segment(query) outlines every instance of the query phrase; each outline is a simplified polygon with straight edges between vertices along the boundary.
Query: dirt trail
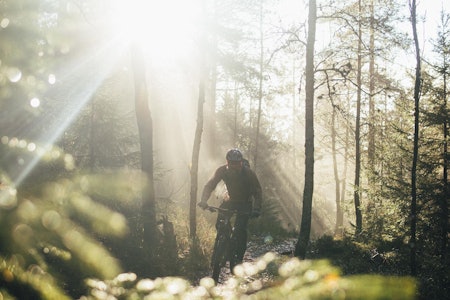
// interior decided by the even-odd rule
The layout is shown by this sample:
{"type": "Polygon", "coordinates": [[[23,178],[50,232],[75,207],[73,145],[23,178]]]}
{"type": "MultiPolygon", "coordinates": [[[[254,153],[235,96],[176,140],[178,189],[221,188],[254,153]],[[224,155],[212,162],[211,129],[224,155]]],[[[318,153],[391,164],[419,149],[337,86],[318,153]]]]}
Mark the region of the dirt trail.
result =
{"type": "MultiPolygon", "coordinates": [[[[243,262],[252,262],[261,256],[268,252],[272,252],[277,253],[281,255],[291,255],[295,248],[295,244],[297,240],[293,238],[288,238],[280,240],[275,241],[269,236],[264,237],[256,236],[252,236],[249,240],[247,244],[247,248],[246,252],[244,256],[243,262]]],[[[231,272],[229,268],[227,262],[227,267],[222,269],[219,279],[219,283],[227,280],[231,276],[231,272]]]]}

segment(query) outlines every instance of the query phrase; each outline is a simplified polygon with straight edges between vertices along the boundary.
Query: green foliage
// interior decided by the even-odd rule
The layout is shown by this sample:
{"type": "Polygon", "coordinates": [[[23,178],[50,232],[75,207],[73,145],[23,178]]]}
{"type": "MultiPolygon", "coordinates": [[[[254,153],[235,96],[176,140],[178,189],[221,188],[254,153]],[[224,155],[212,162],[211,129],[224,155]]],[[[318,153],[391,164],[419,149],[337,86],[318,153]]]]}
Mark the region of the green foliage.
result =
{"type": "Polygon", "coordinates": [[[266,197],[263,204],[261,216],[255,219],[251,219],[249,223],[249,230],[252,234],[259,235],[268,235],[280,237],[285,237],[290,234],[287,230],[282,224],[279,210],[280,210],[277,199],[271,199],[270,197],[266,197]]]}
{"type": "Polygon", "coordinates": [[[198,286],[193,286],[186,280],[175,277],[158,278],[153,280],[147,279],[138,279],[134,273],[121,274],[113,280],[105,281],[90,279],[87,282],[90,288],[88,299],[105,299],[112,296],[118,299],[234,299],[244,298],[249,299],[372,299],[414,299],[416,288],[414,280],[406,277],[359,276],[341,277],[338,269],[332,266],[325,260],[310,261],[312,260],[301,261],[296,258],[287,260],[272,253],[268,253],[253,263],[245,263],[235,268],[235,276],[230,278],[222,285],[216,286],[211,278],[203,278],[198,286]]]}
{"type": "MultiPolygon", "coordinates": [[[[152,266],[160,276],[183,276],[187,279],[173,277],[145,278],[134,273],[121,273],[124,269],[140,271],[146,254],[140,252],[140,215],[135,213],[140,209],[139,195],[145,179],[139,173],[127,172],[113,172],[98,174],[82,174],[74,171],[73,160],[59,149],[53,148],[44,151],[37,146],[17,139],[3,138],[0,150],[4,157],[1,161],[2,170],[13,170],[20,158],[27,162],[38,153],[42,153],[39,161],[18,186],[6,171],[2,173],[2,197],[0,215],[0,252],[2,256],[2,294],[21,299],[23,295],[39,299],[62,299],[70,297],[80,297],[88,284],[89,290],[88,299],[103,299],[109,295],[121,299],[159,298],[163,296],[174,299],[183,297],[203,299],[247,296],[254,299],[260,299],[306,295],[312,299],[326,299],[336,294],[345,295],[345,299],[359,299],[363,295],[369,299],[380,297],[402,299],[411,299],[414,289],[412,280],[386,277],[340,277],[340,272],[325,261],[301,261],[268,254],[253,263],[245,263],[234,270],[236,275],[220,286],[215,286],[210,278],[204,278],[195,286],[190,283],[207,274],[215,233],[210,221],[200,215],[198,229],[199,239],[192,244],[188,240],[187,221],[184,210],[167,208],[171,213],[162,221],[161,244],[157,254],[157,265],[152,266]],[[167,254],[171,249],[179,249],[175,256],[167,254]],[[408,288],[399,292],[395,287],[399,284],[408,288]]],[[[318,253],[343,265],[343,259],[358,272],[362,273],[365,266],[349,259],[364,252],[355,245],[348,251],[350,243],[337,244],[328,238],[318,241],[318,253]]]]}
{"type": "MultiPolygon", "coordinates": [[[[84,277],[93,276],[104,279],[112,278],[122,271],[122,265],[105,246],[112,241],[117,241],[130,233],[129,222],[119,210],[136,211],[142,183],[140,173],[134,174],[129,172],[97,175],[85,175],[74,172],[72,158],[57,148],[42,149],[37,145],[21,140],[3,137],[0,146],[2,156],[0,167],[1,172],[0,225],[0,255],[5,258],[4,268],[10,269],[17,283],[24,284],[33,273],[14,270],[42,270],[43,275],[41,281],[50,278],[60,288],[64,287],[68,293],[74,296],[82,291],[84,277]],[[32,160],[36,158],[36,163],[30,167],[32,160]],[[12,172],[15,170],[29,173],[12,172]],[[16,178],[10,178],[13,173],[16,178]]],[[[7,289],[9,293],[14,294],[15,284],[11,284],[7,289]]],[[[42,295],[43,300],[48,296],[42,295]]]]}
{"type": "Polygon", "coordinates": [[[6,260],[0,257],[0,298],[5,299],[70,299],[58,285],[57,285],[52,277],[44,272],[38,265],[31,265],[28,271],[22,269],[19,256],[13,256],[10,260],[6,260]]]}
{"type": "Polygon", "coordinates": [[[386,241],[382,242],[375,240],[370,243],[366,243],[356,242],[353,237],[345,236],[341,239],[335,239],[331,236],[324,236],[314,241],[311,246],[309,257],[312,259],[326,259],[330,260],[332,264],[338,266],[346,275],[355,274],[368,274],[401,275],[408,275],[407,260],[407,248],[402,242],[394,241],[386,241]]]}

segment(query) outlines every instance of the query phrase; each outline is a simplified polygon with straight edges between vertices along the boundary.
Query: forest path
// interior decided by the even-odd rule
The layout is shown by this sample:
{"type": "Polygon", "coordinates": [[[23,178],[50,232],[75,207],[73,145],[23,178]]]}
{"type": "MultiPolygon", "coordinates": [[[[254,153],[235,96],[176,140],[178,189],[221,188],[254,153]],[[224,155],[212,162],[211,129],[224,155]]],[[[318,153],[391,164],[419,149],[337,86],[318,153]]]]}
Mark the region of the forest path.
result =
{"type": "MultiPolygon", "coordinates": [[[[269,236],[264,237],[260,236],[251,236],[247,244],[247,249],[244,255],[243,262],[253,262],[260,257],[269,252],[273,252],[282,255],[290,255],[294,252],[295,246],[297,239],[291,238],[273,240],[273,238],[269,236]]],[[[224,282],[232,275],[227,262],[227,267],[222,269],[219,279],[219,284],[224,282]]]]}

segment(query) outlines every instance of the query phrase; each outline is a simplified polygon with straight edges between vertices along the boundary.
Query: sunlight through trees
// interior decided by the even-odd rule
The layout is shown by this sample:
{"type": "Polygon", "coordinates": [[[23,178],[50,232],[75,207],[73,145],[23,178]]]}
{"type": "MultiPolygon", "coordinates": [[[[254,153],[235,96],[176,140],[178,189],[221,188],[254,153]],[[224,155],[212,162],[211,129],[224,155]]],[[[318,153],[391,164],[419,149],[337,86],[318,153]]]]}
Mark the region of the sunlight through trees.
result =
{"type": "MultiPolygon", "coordinates": [[[[347,299],[357,299],[362,287],[370,282],[374,297],[394,293],[400,298],[439,299],[448,294],[448,234],[449,26],[450,2],[441,0],[413,1],[375,0],[238,0],[130,0],[2,0],[0,10],[0,299],[99,299],[112,296],[129,300],[166,294],[173,298],[189,295],[204,299],[231,294],[259,298],[310,293],[313,300],[334,292],[347,299]],[[243,264],[220,285],[211,284],[209,267],[215,232],[213,215],[197,210],[198,188],[206,182],[212,169],[222,162],[225,150],[239,147],[262,183],[263,195],[262,217],[250,220],[251,246],[243,264]],[[273,258],[256,258],[266,252],[278,252],[273,258]],[[406,284],[408,290],[397,290],[394,284],[406,284]]],[[[213,205],[221,201],[226,191],[220,184],[210,200],[213,205]]]]}

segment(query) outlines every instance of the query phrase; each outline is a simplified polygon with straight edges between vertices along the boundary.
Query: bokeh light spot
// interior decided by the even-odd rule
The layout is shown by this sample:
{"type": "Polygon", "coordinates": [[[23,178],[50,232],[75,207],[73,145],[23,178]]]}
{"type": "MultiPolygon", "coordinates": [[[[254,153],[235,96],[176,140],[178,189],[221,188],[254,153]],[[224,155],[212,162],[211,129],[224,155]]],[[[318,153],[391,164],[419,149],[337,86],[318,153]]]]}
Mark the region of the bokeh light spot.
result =
{"type": "Polygon", "coordinates": [[[118,213],[113,213],[108,223],[109,223],[109,225],[113,230],[122,234],[124,234],[126,231],[127,226],[126,224],[126,220],[124,216],[118,213]]]}
{"type": "Polygon", "coordinates": [[[137,283],[136,288],[141,291],[150,291],[154,289],[155,288],[155,284],[153,280],[149,279],[144,279],[142,280],[141,280],[137,283]]]}
{"type": "Polygon", "coordinates": [[[25,224],[20,224],[16,226],[13,232],[13,236],[14,240],[20,243],[27,244],[31,241],[34,235],[33,229],[29,226],[25,224]]]}
{"type": "Polygon", "coordinates": [[[311,270],[309,270],[305,272],[304,276],[305,280],[310,281],[308,282],[312,282],[315,281],[319,279],[319,273],[317,271],[311,270]]]}
{"type": "Polygon", "coordinates": [[[30,100],[30,105],[34,108],[36,108],[40,106],[40,100],[37,98],[35,97],[30,100]]]}
{"type": "Polygon", "coordinates": [[[0,208],[6,209],[10,209],[15,207],[17,204],[17,199],[16,194],[17,196],[17,190],[8,186],[0,181],[0,208]]]}
{"type": "Polygon", "coordinates": [[[294,274],[295,274],[296,270],[300,270],[301,269],[300,266],[301,265],[300,260],[294,258],[290,260],[282,265],[279,269],[279,274],[284,277],[288,277],[294,274]]]}
{"type": "Polygon", "coordinates": [[[19,141],[17,138],[14,137],[10,139],[8,143],[9,146],[12,147],[16,147],[19,141]]]}
{"type": "Polygon", "coordinates": [[[35,151],[37,147],[35,143],[29,143],[27,147],[27,150],[31,152],[35,151]]]}
{"type": "Polygon", "coordinates": [[[170,278],[170,282],[167,285],[167,290],[169,293],[173,295],[182,293],[183,292],[187,289],[187,285],[186,281],[180,278],[170,278]]]}
{"type": "Polygon", "coordinates": [[[10,22],[11,21],[7,18],[3,18],[0,22],[0,27],[4,29],[4,28],[8,27],[8,26],[10,22]]]}
{"type": "Polygon", "coordinates": [[[124,273],[120,274],[116,277],[117,281],[122,282],[131,282],[136,280],[137,279],[137,275],[134,273],[124,273]]]}
{"type": "Polygon", "coordinates": [[[215,284],[214,280],[212,278],[208,277],[205,277],[200,280],[200,286],[204,287],[204,288],[208,289],[212,288],[215,284]]]}
{"type": "Polygon", "coordinates": [[[14,67],[9,67],[6,73],[6,74],[9,80],[14,83],[20,81],[21,77],[22,77],[22,73],[18,68],[14,67]]]}
{"type": "Polygon", "coordinates": [[[20,140],[19,139],[18,146],[17,144],[18,148],[20,148],[22,149],[26,148],[27,144],[26,140],[22,140],[24,139],[20,140]]]}
{"type": "Polygon", "coordinates": [[[65,154],[64,157],[65,169],[69,171],[76,169],[75,168],[75,161],[72,155],[68,154],[65,154]]]}
{"type": "Polygon", "coordinates": [[[48,77],[48,80],[49,84],[53,85],[54,84],[56,83],[56,76],[54,74],[50,74],[48,77]]]}
{"type": "Polygon", "coordinates": [[[45,212],[43,216],[42,217],[42,222],[43,226],[47,228],[47,229],[54,230],[58,228],[61,224],[61,218],[58,212],[54,211],[55,210],[51,210],[46,212],[45,212]]]}

